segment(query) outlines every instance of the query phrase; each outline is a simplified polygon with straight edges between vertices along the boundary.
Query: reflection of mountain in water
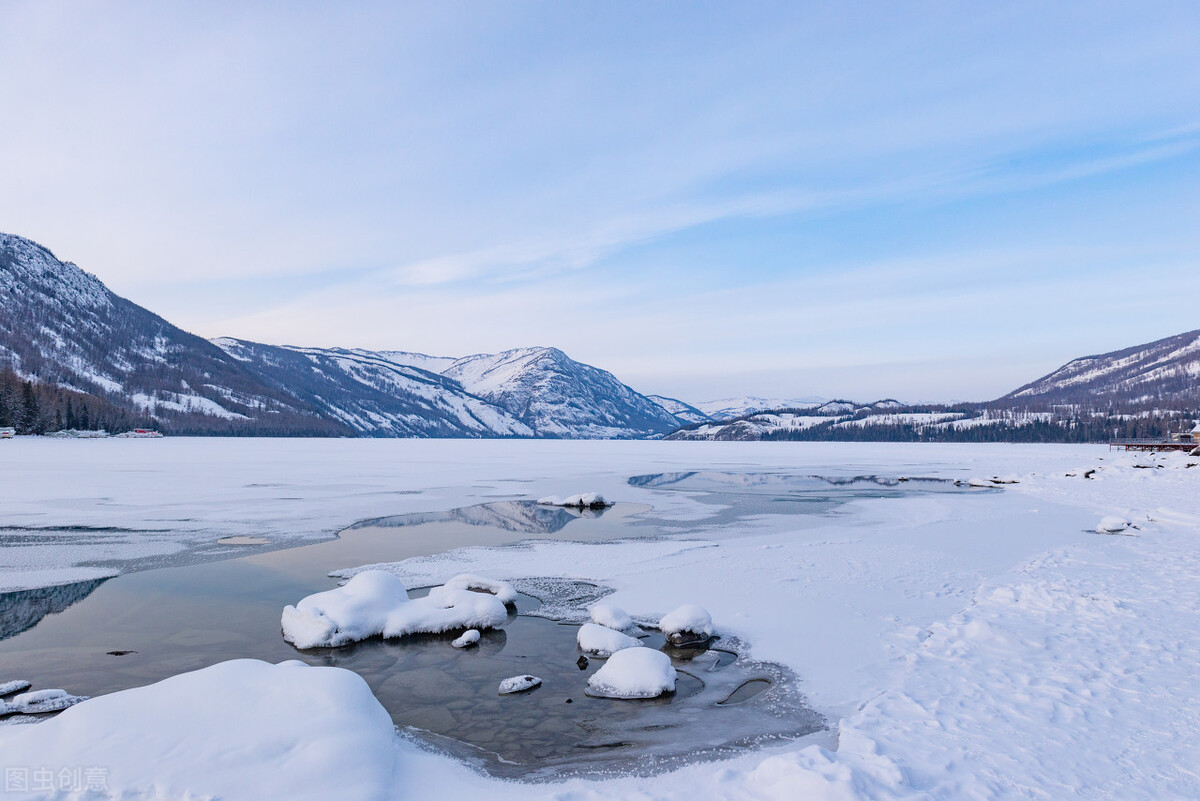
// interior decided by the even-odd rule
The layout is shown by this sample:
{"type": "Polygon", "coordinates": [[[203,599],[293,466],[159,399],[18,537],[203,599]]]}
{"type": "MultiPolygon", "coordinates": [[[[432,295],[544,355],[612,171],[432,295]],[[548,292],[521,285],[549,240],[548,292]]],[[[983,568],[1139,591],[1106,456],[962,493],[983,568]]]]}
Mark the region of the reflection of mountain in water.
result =
{"type": "Polygon", "coordinates": [[[488,503],[451,510],[446,512],[420,513],[381,518],[359,522],[349,528],[354,529],[369,527],[404,527],[429,523],[456,522],[477,526],[487,526],[513,532],[536,534],[551,534],[559,531],[572,521],[581,517],[599,517],[605,510],[573,510],[560,507],[544,506],[531,501],[507,501],[488,503]]]}
{"type": "Polygon", "coordinates": [[[108,578],[103,578],[56,586],[0,593],[0,640],[11,637],[35,626],[46,615],[61,612],[90,594],[108,578]]]}
{"type": "Polygon", "coordinates": [[[899,488],[905,485],[920,484],[925,490],[937,485],[951,486],[953,482],[928,478],[905,478],[875,475],[837,476],[803,475],[768,473],[744,473],[709,471],[692,471],[643,475],[631,477],[628,482],[631,486],[650,488],[665,488],[698,491],[722,491],[729,492],[757,490],[775,491],[785,493],[826,490],[832,488],[899,488]]]}

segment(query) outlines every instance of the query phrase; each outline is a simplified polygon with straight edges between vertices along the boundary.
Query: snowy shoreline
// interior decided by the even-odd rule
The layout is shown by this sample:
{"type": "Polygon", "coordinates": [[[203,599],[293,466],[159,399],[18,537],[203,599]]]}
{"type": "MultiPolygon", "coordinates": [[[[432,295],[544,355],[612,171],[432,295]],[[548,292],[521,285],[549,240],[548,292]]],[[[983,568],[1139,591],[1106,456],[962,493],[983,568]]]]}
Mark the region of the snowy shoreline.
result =
{"type": "MultiPolygon", "coordinates": [[[[400,446],[281,447],[226,467],[232,476],[179,489],[180,463],[213,465],[218,456],[200,440],[182,444],[157,463],[175,506],[140,501],[130,476],[72,484],[73,499],[36,483],[46,473],[100,470],[97,460],[67,468],[53,464],[64,452],[9,477],[22,491],[11,515],[47,526],[103,517],[106,509],[131,528],[212,506],[196,527],[221,536],[261,533],[256,523],[275,514],[271,530],[323,531],[332,518],[444,508],[506,493],[535,498],[585,485],[617,500],[654,504],[656,514],[696,528],[681,539],[596,543],[542,541],[517,548],[469,548],[399,564],[395,570],[413,583],[469,572],[501,577],[554,576],[592,580],[615,588],[612,600],[640,619],[667,613],[680,597],[700,601],[759,657],[796,669],[814,706],[839,722],[836,743],[776,748],[662,775],[532,786],[500,783],[400,740],[392,745],[400,787],[382,781],[352,797],[397,798],[443,793],[496,797],[691,798],[703,786],[711,797],[840,799],[1057,797],[1192,798],[1200,795],[1195,754],[1200,752],[1200,685],[1191,667],[1200,657],[1193,616],[1200,604],[1193,578],[1200,573],[1200,467],[1188,468],[1188,457],[1111,453],[1095,446],[884,446],[651,443],[419,443],[400,446]],[[736,538],[724,539],[702,527],[714,508],[688,493],[656,492],[626,485],[628,475],[695,468],[853,475],[869,471],[963,479],[1001,475],[1020,479],[999,492],[856,501],[802,530],[785,514],[741,522],[736,538]],[[314,498],[262,510],[254,483],[271,483],[281,497],[312,486],[314,498]],[[1110,536],[1094,531],[1103,517],[1134,521],[1137,536],[1110,536]],[[323,486],[340,488],[347,500],[336,510],[323,486]],[[333,454],[318,470],[296,461],[333,454]],[[391,491],[386,503],[371,494],[391,491]]],[[[21,740],[57,765],[75,758],[53,739],[53,722],[23,729],[21,740]]],[[[256,772],[276,770],[264,741],[261,762],[245,768],[247,798],[256,772]]],[[[192,773],[167,759],[155,768],[168,784],[192,773]]],[[[0,742],[7,761],[16,727],[3,727],[0,742]]],[[[79,717],[94,700],[62,714],[79,717]]],[[[335,775],[322,790],[339,794],[335,775]]],[[[319,780],[306,797],[322,797],[319,780]]],[[[267,704],[258,714],[283,714],[267,704]]]]}

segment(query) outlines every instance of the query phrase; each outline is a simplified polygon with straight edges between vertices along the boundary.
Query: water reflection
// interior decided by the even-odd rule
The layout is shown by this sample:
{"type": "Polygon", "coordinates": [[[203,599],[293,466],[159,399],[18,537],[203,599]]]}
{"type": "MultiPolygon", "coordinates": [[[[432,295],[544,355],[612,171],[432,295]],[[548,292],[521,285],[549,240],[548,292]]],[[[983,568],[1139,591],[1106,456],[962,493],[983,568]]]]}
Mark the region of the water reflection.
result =
{"type": "Polygon", "coordinates": [[[0,641],[12,637],[37,625],[46,615],[59,613],[85,598],[108,579],[103,578],[48,587],[0,593],[0,641]]]}

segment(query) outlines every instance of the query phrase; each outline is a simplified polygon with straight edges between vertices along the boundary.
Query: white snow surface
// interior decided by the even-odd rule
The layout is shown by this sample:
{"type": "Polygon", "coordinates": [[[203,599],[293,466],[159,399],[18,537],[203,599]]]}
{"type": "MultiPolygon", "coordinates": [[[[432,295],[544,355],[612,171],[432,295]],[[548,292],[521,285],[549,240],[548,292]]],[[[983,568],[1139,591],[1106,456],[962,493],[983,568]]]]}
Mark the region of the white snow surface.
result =
{"type": "Polygon", "coordinates": [[[8,440],[0,474],[8,493],[0,524],[10,526],[0,565],[18,584],[87,569],[111,536],[138,567],[142,555],[232,535],[316,538],[360,518],[446,509],[501,497],[536,499],[568,481],[644,505],[681,528],[665,538],[585,543],[538,541],[507,548],[469,548],[389,566],[413,587],[463,572],[506,577],[559,576],[597,582],[616,591],[606,599],[644,620],[657,618],[697,591],[725,634],[746,644],[751,658],[780,662],[796,672],[808,699],[834,726],[829,734],[650,777],[630,776],[529,785],[494,780],[393,737],[390,720],[362,725],[370,693],[361,685],[328,709],[323,689],[280,684],[276,677],[229,673],[205,686],[202,704],[185,684],[132,705],[104,705],[122,694],[93,699],[37,726],[0,727],[0,764],[112,764],[112,785],[208,797],[323,797],[546,799],[796,799],[1191,799],[1199,798],[1200,632],[1195,624],[1200,598],[1200,458],[1110,453],[1104,446],[508,441],[37,440],[8,440]],[[715,521],[722,508],[694,494],[628,486],[628,476],[695,469],[854,476],[880,474],[966,479],[972,476],[1014,476],[1021,482],[996,490],[856,501],[820,517],[762,514],[733,523],[715,521]],[[339,749],[338,770],[286,765],[285,750],[322,753],[339,749]],[[1139,526],[1139,537],[1104,537],[1093,530],[1103,516],[1118,516],[1139,526]],[[39,527],[68,531],[67,544],[39,545],[39,527]],[[122,533],[68,530],[73,525],[125,528],[122,533]],[[65,723],[100,709],[82,730],[65,723]],[[374,797],[358,790],[387,786],[374,797]]]}
{"type": "Polygon", "coordinates": [[[631,699],[655,698],[665,693],[674,691],[677,674],[668,656],[661,651],[647,648],[629,648],[613,653],[603,666],[589,678],[587,689],[589,695],[612,698],[631,699]]]}
{"type": "Polygon", "coordinates": [[[405,585],[393,573],[371,570],[355,575],[341,587],[307,596],[294,606],[285,606],[281,619],[284,638],[299,648],[334,647],[380,635],[386,638],[395,638],[418,633],[436,634],[457,629],[501,627],[508,617],[504,602],[494,595],[470,591],[463,586],[482,583],[504,591],[505,585],[485,579],[473,583],[470,576],[458,576],[456,586],[435,587],[424,597],[410,599],[405,585]]]}
{"type": "Polygon", "coordinates": [[[618,630],[594,623],[584,623],[579,629],[577,635],[577,642],[579,649],[588,655],[602,658],[606,658],[621,650],[643,646],[642,641],[627,635],[618,630]]]}
{"type": "MultiPolygon", "coordinates": [[[[360,676],[335,667],[310,667],[296,661],[273,665],[254,660],[235,660],[167,679],[159,683],[91,699],[37,725],[0,727],[0,770],[45,767],[54,772],[56,789],[60,770],[97,766],[109,793],[49,793],[53,798],[192,799],[292,799],[376,801],[392,797],[398,755],[392,721],[360,676]]],[[[47,798],[44,792],[5,792],[5,800],[47,798]]]]}
{"type": "Polygon", "coordinates": [[[0,683],[0,696],[7,696],[28,689],[31,685],[30,681],[21,679],[22,680],[11,680],[0,683]]]}

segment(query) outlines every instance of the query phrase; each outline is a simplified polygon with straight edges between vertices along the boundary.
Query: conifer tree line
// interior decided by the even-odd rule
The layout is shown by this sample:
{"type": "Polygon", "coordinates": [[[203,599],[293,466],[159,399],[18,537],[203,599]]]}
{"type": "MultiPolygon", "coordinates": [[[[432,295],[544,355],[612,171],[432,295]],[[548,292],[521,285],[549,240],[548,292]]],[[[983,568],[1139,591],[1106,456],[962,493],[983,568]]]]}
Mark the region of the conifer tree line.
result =
{"type": "Polygon", "coordinates": [[[144,418],[131,414],[104,399],[37,381],[25,379],[10,367],[0,368],[0,427],[12,427],[20,434],[42,434],[68,430],[102,430],[117,432],[150,425],[144,418]]]}

